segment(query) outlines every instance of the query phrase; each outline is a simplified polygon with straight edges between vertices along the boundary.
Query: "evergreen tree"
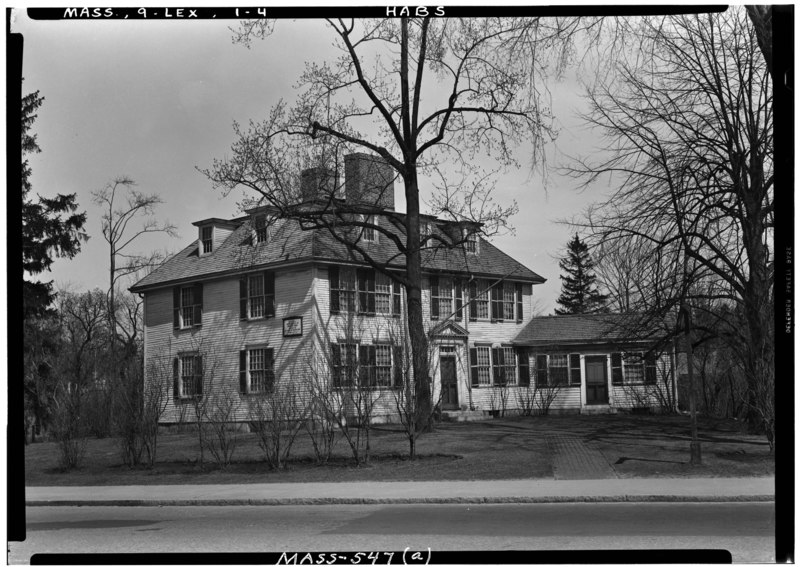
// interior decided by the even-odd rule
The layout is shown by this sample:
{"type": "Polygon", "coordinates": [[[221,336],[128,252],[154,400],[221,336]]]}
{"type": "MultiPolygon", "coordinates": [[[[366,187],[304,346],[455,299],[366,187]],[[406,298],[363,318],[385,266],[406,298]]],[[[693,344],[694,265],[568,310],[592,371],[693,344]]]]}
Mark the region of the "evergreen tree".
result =
{"type": "MultiPolygon", "coordinates": [[[[21,166],[23,271],[29,275],[37,275],[45,271],[49,271],[55,257],[64,257],[71,258],[80,251],[80,243],[87,238],[82,229],[86,219],[86,213],[77,213],[76,194],[65,195],[59,194],[52,198],[46,198],[37,195],[35,199],[31,196],[31,170],[26,155],[41,152],[35,134],[31,134],[30,130],[37,116],[35,113],[45,99],[37,91],[22,98],[22,161],[21,166]]],[[[25,318],[44,314],[53,300],[52,282],[31,281],[23,278],[23,301],[25,318]]]]}
{"type": "Polygon", "coordinates": [[[566,256],[560,260],[559,266],[565,273],[560,276],[562,283],[562,292],[556,302],[563,308],[556,308],[555,313],[559,315],[597,312],[603,310],[607,297],[599,292],[596,286],[596,276],[593,271],[594,263],[589,254],[587,247],[576,234],[574,238],[568,242],[566,256]]]}

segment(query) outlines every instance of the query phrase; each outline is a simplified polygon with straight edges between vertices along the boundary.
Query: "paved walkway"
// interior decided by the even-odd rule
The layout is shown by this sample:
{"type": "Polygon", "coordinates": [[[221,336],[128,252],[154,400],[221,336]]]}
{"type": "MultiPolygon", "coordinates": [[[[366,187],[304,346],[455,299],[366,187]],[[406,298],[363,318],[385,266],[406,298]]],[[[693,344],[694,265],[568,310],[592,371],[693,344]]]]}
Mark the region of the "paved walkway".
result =
{"type": "Polygon", "coordinates": [[[616,473],[599,450],[587,447],[582,439],[575,435],[560,433],[546,434],[547,447],[553,452],[553,472],[556,480],[609,479],[617,478],[616,473]]]}
{"type": "Polygon", "coordinates": [[[26,501],[29,506],[86,505],[91,506],[228,505],[352,504],[419,503],[534,503],[567,502],[703,502],[774,501],[774,477],[749,478],[606,479],[580,480],[536,480],[316,483],[292,483],[213,485],[103,486],[85,487],[26,487],[26,501]]]}

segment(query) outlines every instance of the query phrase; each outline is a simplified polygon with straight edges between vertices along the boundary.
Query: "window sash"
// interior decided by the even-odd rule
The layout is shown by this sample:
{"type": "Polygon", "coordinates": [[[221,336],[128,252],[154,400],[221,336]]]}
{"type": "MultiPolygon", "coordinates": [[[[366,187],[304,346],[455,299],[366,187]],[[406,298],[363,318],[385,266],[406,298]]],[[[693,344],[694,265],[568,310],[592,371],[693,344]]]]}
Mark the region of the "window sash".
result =
{"type": "Polygon", "coordinates": [[[515,309],[516,305],[515,296],[515,287],[513,283],[505,282],[503,286],[503,316],[504,320],[516,320],[515,309]]]}
{"type": "Polygon", "coordinates": [[[475,347],[477,355],[477,366],[478,384],[487,386],[492,384],[491,375],[491,351],[490,347],[478,346],[480,347],[475,347]]]}
{"type": "Polygon", "coordinates": [[[194,293],[192,287],[181,288],[180,295],[181,306],[180,310],[181,318],[181,327],[191,327],[194,323],[194,293]]]}
{"type": "Polygon", "coordinates": [[[265,286],[263,273],[256,275],[252,275],[248,277],[248,318],[253,319],[265,317],[265,286]]]}
{"type": "Polygon", "coordinates": [[[645,380],[645,375],[644,360],[641,353],[631,353],[622,357],[624,383],[628,384],[639,383],[643,383],[645,380]]]}
{"type": "Polygon", "coordinates": [[[201,231],[202,233],[201,237],[203,249],[203,253],[211,253],[213,246],[213,227],[203,227],[201,231]]]}
{"type": "MultiPolygon", "coordinates": [[[[373,227],[362,227],[361,235],[361,239],[366,242],[370,242],[372,243],[377,242],[377,230],[373,227]]],[[[376,217],[373,215],[368,216],[360,215],[360,222],[376,225],[376,217]]]]}
{"type": "Polygon", "coordinates": [[[381,272],[375,272],[375,309],[376,313],[385,314],[392,314],[392,282],[390,278],[381,272]]]}
{"type": "Polygon", "coordinates": [[[268,235],[266,219],[266,215],[257,215],[254,222],[255,228],[254,232],[255,234],[255,242],[258,243],[267,242],[268,238],[268,235]]]}
{"type": "Polygon", "coordinates": [[[550,354],[548,357],[548,377],[550,385],[569,385],[569,378],[568,355],[564,354],[550,354]]]}
{"type": "Polygon", "coordinates": [[[184,355],[179,357],[180,363],[180,372],[181,384],[180,393],[181,397],[191,397],[199,394],[198,381],[201,378],[198,373],[197,355],[184,355]]]}
{"type": "Polygon", "coordinates": [[[274,362],[268,353],[268,349],[264,348],[252,349],[247,350],[248,362],[249,393],[264,393],[269,392],[272,383],[274,379],[274,362]]]}
{"type": "Polygon", "coordinates": [[[478,279],[476,282],[476,295],[472,299],[475,305],[475,312],[477,316],[477,319],[484,320],[489,320],[489,292],[488,290],[489,284],[488,280],[482,279],[478,279]]]}

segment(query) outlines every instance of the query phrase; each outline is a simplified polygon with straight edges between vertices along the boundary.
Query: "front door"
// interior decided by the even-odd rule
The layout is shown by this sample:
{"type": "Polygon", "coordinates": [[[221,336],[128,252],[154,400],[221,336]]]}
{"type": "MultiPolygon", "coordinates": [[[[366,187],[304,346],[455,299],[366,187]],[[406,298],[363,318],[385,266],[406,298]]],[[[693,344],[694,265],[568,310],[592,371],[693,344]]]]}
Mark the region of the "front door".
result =
{"type": "Polygon", "coordinates": [[[442,400],[442,409],[447,410],[458,409],[459,405],[458,400],[456,373],[456,360],[454,356],[440,356],[440,363],[441,382],[442,400]]]}
{"type": "Polygon", "coordinates": [[[606,368],[607,360],[605,356],[593,357],[587,356],[585,360],[586,374],[586,405],[608,404],[608,396],[607,373],[606,368]]]}

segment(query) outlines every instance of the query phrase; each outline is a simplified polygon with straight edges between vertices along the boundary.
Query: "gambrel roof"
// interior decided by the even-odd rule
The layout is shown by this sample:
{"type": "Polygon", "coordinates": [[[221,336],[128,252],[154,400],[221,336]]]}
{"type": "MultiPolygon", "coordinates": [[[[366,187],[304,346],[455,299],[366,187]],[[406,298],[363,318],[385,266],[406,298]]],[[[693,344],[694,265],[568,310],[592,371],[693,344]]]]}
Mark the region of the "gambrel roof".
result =
{"type": "MultiPolygon", "coordinates": [[[[239,272],[311,262],[365,265],[359,254],[332,236],[327,229],[303,230],[296,220],[278,219],[271,223],[269,242],[253,245],[252,240],[251,216],[228,220],[239,225],[225,241],[209,254],[199,254],[197,240],[167,260],[164,264],[131,287],[131,292],[142,292],[153,288],[210,278],[221,277],[239,272]]],[[[503,277],[515,281],[542,283],[545,279],[512,258],[484,239],[479,239],[478,253],[467,253],[460,247],[422,251],[422,269],[429,272],[473,275],[477,277],[503,277]]],[[[384,235],[380,235],[377,243],[361,243],[376,261],[401,269],[405,268],[405,258],[397,253],[397,247],[384,235]]],[[[447,221],[437,221],[438,225],[448,227],[447,221]]],[[[402,214],[392,213],[395,218],[403,218],[402,214]]],[[[389,221],[380,217],[381,226],[389,221]]]]}

